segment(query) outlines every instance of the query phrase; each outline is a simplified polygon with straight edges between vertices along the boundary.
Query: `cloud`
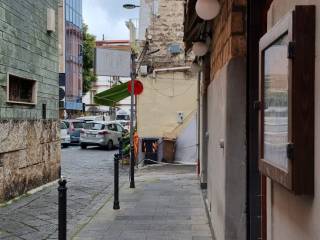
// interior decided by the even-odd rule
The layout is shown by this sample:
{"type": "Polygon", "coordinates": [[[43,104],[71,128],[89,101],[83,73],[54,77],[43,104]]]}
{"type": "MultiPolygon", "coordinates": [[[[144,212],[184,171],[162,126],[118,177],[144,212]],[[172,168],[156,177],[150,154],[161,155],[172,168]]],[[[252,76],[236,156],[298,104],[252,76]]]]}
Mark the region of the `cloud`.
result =
{"type": "Polygon", "coordinates": [[[139,1],[125,0],[83,0],[83,15],[84,21],[89,27],[89,32],[95,35],[98,39],[102,39],[102,35],[104,34],[106,40],[123,39],[129,39],[129,31],[124,23],[130,19],[137,19],[139,13],[138,9],[130,10],[126,10],[121,6],[125,3],[132,3],[139,4],[139,1]]]}

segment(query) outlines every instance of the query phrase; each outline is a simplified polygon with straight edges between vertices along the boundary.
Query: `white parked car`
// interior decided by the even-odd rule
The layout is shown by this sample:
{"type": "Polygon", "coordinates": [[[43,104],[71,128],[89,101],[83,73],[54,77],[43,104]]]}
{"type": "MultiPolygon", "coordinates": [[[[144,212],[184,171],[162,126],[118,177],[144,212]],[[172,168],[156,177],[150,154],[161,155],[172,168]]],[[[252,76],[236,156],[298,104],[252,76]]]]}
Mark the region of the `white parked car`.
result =
{"type": "Polygon", "coordinates": [[[69,133],[68,132],[68,128],[64,122],[60,122],[60,136],[61,146],[64,147],[64,148],[69,146],[70,142],[71,142],[69,133]]]}
{"type": "Polygon", "coordinates": [[[116,122],[120,124],[123,128],[129,131],[130,131],[130,120],[116,120],[116,122]]]}
{"type": "Polygon", "coordinates": [[[104,117],[103,115],[99,115],[97,116],[88,116],[80,117],[76,118],[76,120],[80,120],[85,122],[100,121],[104,121],[104,117]]]}
{"type": "Polygon", "coordinates": [[[80,137],[80,145],[82,149],[86,149],[88,145],[89,146],[98,146],[105,147],[109,150],[119,146],[119,140],[120,140],[122,136],[126,131],[119,123],[115,122],[114,122],[92,121],[94,122],[89,122],[85,123],[84,128],[81,132],[80,137]]]}

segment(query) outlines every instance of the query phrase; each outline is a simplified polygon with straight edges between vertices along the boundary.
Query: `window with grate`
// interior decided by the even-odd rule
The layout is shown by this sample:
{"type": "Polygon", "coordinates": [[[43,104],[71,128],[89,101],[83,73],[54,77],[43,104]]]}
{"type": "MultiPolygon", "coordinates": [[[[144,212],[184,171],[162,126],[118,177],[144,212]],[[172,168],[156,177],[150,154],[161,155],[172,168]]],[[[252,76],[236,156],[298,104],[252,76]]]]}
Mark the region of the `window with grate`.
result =
{"type": "Polygon", "coordinates": [[[36,104],[36,81],[24,78],[9,74],[8,76],[7,95],[7,102],[11,103],[30,104],[36,104]]]}

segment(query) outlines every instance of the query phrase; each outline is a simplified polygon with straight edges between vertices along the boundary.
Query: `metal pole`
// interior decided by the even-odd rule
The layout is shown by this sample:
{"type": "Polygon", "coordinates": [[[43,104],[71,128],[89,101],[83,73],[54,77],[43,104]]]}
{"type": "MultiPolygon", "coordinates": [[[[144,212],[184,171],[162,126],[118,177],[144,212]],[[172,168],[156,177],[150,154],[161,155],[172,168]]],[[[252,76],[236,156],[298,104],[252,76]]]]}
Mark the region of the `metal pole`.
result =
{"type": "Polygon", "coordinates": [[[201,95],[200,91],[201,93],[201,71],[198,72],[197,90],[197,103],[198,107],[197,118],[197,149],[198,167],[197,172],[198,176],[202,177],[200,171],[202,167],[203,167],[201,162],[200,161],[200,131],[201,131],[200,127],[201,115],[200,116],[201,110],[201,104],[200,99],[201,95]]]}
{"type": "Polygon", "coordinates": [[[119,140],[119,158],[122,162],[121,166],[123,167],[123,143],[122,136],[119,140]]]}
{"type": "Polygon", "coordinates": [[[58,195],[58,234],[59,240],[66,240],[67,238],[67,193],[67,189],[66,185],[67,181],[65,179],[61,179],[59,180],[58,195]]]}
{"type": "Polygon", "coordinates": [[[114,154],[114,200],[113,209],[116,210],[120,209],[119,198],[119,154],[114,154]]]}
{"type": "Polygon", "coordinates": [[[135,61],[135,55],[132,51],[131,56],[131,107],[130,126],[130,188],[135,188],[134,171],[135,164],[134,153],[133,141],[134,129],[133,119],[134,113],[134,81],[136,76],[135,61]]]}

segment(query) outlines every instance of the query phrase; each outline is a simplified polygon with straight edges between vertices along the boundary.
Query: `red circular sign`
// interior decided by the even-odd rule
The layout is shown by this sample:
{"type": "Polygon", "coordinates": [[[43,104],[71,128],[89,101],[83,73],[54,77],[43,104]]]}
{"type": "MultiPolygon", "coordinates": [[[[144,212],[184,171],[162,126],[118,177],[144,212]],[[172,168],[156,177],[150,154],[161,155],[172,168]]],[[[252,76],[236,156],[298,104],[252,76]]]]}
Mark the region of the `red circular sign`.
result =
{"type": "MultiPolygon", "coordinates": [[[[141,82],[138,80],[134,80],[134,95],[140,95],[143,91],[143,86],[142,82],[141,82]]],[[[128,92],[131,93],[131,81],[129,81],[128,86],[128,92]]]]}

